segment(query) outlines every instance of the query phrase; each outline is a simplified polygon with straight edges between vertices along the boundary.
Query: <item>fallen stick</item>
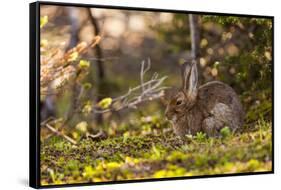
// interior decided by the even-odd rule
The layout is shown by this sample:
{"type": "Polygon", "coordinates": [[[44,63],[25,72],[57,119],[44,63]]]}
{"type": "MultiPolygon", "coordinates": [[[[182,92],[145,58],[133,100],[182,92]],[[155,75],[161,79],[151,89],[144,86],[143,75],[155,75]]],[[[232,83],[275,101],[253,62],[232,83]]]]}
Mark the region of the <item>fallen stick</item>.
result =
{"type": "Polygon", "coordinates": [[[75,140],[68,136],[55,129],[55,128],[48,124],[43,125],[48,128],[50,131],[59,136],[61,136],[68,141],[73,144],[76,145],[77,143],[75,140]]]}

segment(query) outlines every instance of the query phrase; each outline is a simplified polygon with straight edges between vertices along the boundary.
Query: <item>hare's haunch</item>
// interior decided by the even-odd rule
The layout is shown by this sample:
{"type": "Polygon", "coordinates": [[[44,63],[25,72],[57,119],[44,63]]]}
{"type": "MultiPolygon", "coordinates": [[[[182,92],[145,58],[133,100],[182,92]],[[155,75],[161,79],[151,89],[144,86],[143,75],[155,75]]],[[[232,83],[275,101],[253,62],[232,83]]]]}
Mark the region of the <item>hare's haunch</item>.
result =
{"type": "Polygon", "coordinates": [[[203,85],[198,88],[197,86],[198,76],[196,62],[192,63],[186,63],[183,65],[182,76],[183,81],[182,83],[182,87],[169,101],[165,114],[168,120],[170,120],[173,126],[174,131],[177,135],[182,136],[189,134],[193,135],[200,131],[204,132],[209,136],[217,136],[223,127],[228,127],[233,131],[235,131],[243,126],[244,112],[238,96],[230,86],[222,82],[216,81],[210,82],[203,85]]]}

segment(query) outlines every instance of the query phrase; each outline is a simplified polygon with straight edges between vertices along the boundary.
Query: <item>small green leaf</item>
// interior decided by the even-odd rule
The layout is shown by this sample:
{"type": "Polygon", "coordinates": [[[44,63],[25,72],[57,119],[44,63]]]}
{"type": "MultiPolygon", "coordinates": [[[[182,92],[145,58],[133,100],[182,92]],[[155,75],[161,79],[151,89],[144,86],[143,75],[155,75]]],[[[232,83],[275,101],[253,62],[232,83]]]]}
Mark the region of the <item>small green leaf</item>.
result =
{"type": "Polygon", "coordinates": [[[82,111],[83,113],[88,114],[92,111],[92,102],[90,101],[86,101],[85,105],[83,106],[82,111]]]}
{"type": "Polygon", "coordinates": [[[154,145],[152,147],[152,151],[154,154],[156,158],[160,158],[161,154],[160,150],[159,149],[159,148],[154,145]]]}
{"type": "Polygon", "coordinates": [[[44,17],[40,17],[40,28],[43,28],[48,22],[48,16],[42,16],[44,17]]]}
{"type": "Polygon", "coordinates": [[[128,131],[124,133],[123,136],[123,143],[126,143],[128,138],[130,137],[130,133],[128,131]]]}
{"type": "Polygon", "coordinates": [[[67,60],[67,62],[71,62],[76,60],[78,58],[79,54],[77,51],[73,51],[75,52],[72,52],[69,56],[67,60]]]}
{"type": "Polygon", "coordinates": [[[87,122],[83,121],[79,123],[78,123],[75,128],[80,132],[82,133],[86,133],[87,132],[87,128],[88,126],[87,122]]]}
{"type": "Polygon", "coordinates": [[[102,109],[106,109],[107,108],[111,105],[112,101],[112,98],[105,98],[101,100],[98,104],[98,106],[102,108],[102,109]]]}
{"type": "Polygon", "coordinates": [[[229,127],[225,127],[220,130],[220,134],[221,134],[223,138],[225,138],[231,135],[231,129],[230,131],[229,127]]]}
{"type": "Polygon", "coordinates": [[[82,68],[89,68],[90,64],[90,62],[86,60],[80,60],[79,63],[79,67],[82,68]]]}
{"type": "Polygon", "coordinates": [[[56,181],[56,177],[54,171],[55,170],[50,169],[49,167],[48,170],[46,171],[48,171],[51,178],[54,183],[56,181]]]}
{"type": "Polygon", "coordinates": [[[84,83],[83,86],[85,90],[89,90],[92,86],[92,84],[87,82],[88,83],[84,83]]]}
{"type": "Polygon", "coordinates": [[[206,140],[206,134],[202,132],[197,132],[195,138],[197,141],[202,142],[205,140],[206,140]]]}

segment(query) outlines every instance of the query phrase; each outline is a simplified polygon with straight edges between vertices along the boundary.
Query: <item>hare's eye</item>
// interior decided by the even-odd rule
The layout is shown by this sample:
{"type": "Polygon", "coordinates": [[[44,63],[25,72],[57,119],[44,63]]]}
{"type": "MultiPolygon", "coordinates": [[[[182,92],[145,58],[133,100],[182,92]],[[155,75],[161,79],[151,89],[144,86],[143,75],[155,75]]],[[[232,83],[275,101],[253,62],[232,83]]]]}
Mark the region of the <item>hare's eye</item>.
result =
{"type": "Polygon", "coordinates": [[[177,100],[176,105],[178,105],[182,104],[182,100],[177,100]]]}

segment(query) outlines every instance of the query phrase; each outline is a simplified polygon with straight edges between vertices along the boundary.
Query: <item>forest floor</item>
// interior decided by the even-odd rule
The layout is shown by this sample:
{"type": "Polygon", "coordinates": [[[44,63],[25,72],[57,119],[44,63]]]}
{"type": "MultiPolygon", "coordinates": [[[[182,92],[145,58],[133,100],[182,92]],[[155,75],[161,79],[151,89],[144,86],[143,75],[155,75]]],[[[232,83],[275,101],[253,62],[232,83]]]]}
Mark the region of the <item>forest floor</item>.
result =
{"type": "Polygon", "coordinates": [[[130,126],[121,127],[121,130],[110,132],[107,138],[94,141],[90,139],[85,138],[79,141],[78,145],[73,145],[59,137],[54,136],[42,142],[41,143],[41,185],[97,182],[123,180],[129,180],[155,178],[163,178],[185,176],[193,176],[223,174],[271,171],[272,167],[272,126],[271,122],[259,121],[250,129],[238,134],[233,134],[226,130],[221,131],[221,138],[207,138],[204,133],[199,133],[195,136],[187,136],[183,139],[180,139],[173,134],[168,125],[162,125],[157,118],[144,118],[140,124],[134,128],[130,126]]]}

